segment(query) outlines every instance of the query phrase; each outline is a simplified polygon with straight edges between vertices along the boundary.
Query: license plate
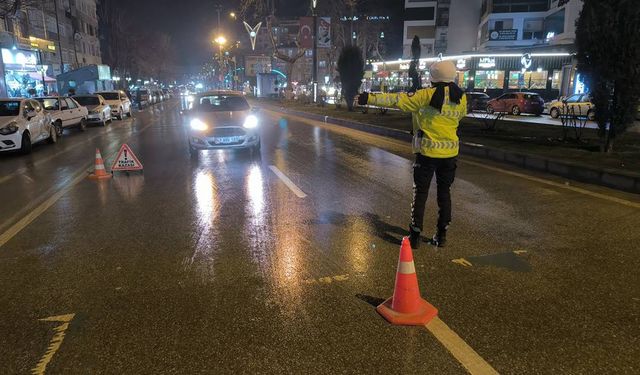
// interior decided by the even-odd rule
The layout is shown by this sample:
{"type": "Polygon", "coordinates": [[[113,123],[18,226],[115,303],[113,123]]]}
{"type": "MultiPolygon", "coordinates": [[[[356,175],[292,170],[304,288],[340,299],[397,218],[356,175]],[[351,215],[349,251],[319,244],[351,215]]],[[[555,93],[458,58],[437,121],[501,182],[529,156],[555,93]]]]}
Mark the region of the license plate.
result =
{"type": "Polygon", "coordinates": [[[231,137],[218,137],[214,139],[214,143],[217,144],[226,144],[237,143],[241,141],[243,137],[239,136],[233,136],[231,137]]]}

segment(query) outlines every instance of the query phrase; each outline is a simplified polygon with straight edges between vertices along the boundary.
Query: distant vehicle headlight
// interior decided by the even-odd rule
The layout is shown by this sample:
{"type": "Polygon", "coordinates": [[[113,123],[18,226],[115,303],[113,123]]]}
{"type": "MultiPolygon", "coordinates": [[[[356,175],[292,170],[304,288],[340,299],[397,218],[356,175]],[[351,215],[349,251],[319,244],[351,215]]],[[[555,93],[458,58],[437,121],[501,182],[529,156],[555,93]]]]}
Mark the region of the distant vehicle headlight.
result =
{"type": "Polygon", "coordinates": [[[243,126],[244,128],[251,129],[256,128],[258,125],[258,118],[254,115],[248,115],[245,119],[243,126]]]}
{"type": "Polygon", "coordinates": [[[9,135],[17,132],[19,128],[18,127],[14,122],[2,128],[0,128],[0,134],[3,135],[9,135]]]}
{"type": "Polygon", "coordinates": [[[208,128],[207,124],[200,120],[201,119],[194,118],[196,119],[192,119],[190,123],[190,126],[192,130],[201,131],[207,130],[208,128]]]}

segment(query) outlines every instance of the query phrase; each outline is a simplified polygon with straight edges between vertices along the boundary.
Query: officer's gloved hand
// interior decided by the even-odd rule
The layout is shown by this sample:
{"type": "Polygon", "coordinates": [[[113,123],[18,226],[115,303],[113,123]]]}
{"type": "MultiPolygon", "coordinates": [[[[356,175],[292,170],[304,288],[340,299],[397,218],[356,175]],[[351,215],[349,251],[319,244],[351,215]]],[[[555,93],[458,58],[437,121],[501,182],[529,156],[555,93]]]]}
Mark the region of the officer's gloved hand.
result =
{"type": "Polygon", "coordinates": [[[358,105],[362,106],[367,105],[369,93],[368,92],[364,92],[358,95],[358,105]]]}

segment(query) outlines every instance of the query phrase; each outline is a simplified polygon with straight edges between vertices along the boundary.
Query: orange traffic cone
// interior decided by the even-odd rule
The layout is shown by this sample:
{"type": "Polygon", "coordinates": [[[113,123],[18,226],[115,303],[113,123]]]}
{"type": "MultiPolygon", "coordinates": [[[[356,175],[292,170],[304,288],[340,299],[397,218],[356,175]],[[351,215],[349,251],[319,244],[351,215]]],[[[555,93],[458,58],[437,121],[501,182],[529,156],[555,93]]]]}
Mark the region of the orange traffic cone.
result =
{"type": "Polygon", "coordinates": [[[95,166],[94,173],[90,174],[88,177],[91,179],[107,179],[112,177],[112,175],[106,172],[106,171],[102,157],[100,152],[99,149],[96,149],[95,160],[95,166]]]}
{"type": "Polygon", "coordinates": [[[393,296],[378,306],[376,310],[387,320],[391,323],[397,325],[424,325],[437,316],[437,309],[426,301],[422,299],[420,295],[411,246],[408,237],[404,237],[401,246],[393,296]]]}

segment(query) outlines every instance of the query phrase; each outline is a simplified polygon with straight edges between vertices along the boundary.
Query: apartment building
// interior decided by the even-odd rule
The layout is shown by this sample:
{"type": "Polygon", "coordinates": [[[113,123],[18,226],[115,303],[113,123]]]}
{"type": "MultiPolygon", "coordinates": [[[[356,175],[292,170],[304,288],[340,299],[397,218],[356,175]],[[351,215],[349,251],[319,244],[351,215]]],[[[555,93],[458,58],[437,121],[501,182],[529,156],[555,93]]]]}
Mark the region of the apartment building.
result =
{"type": "Polygon", "coordinates": [[[582,5],[582,0],[483,0],[480,22],[477,35],[477,41],[478,49],[482,51],[529,48],[546,48],[561,47],[573,44],[575,39],[575,23],[579,16],[582,5]]]}
{"type": "Polygon", "coordinates": [[[33,88],[39,94],[57,91],[56,75],[90,64],[97,64],[101,63],[99,43],[97,36],[96,0],[48,0],[46,1],[25,3],[15,14],[0,15],[0,96],[26,96],[33,88]]]}

